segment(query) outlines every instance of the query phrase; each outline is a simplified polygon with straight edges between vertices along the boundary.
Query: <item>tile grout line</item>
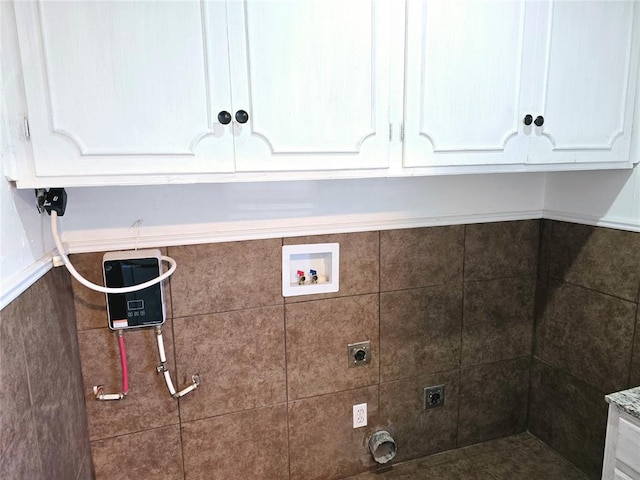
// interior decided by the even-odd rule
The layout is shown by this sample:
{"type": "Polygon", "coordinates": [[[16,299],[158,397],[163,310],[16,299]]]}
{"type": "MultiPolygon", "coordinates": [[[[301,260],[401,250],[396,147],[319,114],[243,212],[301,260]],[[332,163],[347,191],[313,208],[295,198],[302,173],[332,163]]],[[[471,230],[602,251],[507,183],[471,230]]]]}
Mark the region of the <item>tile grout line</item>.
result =
{"type": "MultiPolygon", "coordinates": [[[[40,445],[42,442],[39,434],[38,433],[36,424],[35,415],[33,411],[33,408],[29,408],[29,412],[28,413],[30,425],[33,431],[35,441],[37,449],[37,458],[40,469],[44,474],[44,464],[41,453],[42,451],[40,445]]],[[[90,449],[90,443],[89,446],[90,449]]]]}
{"type": "MultiPolygon", "coordinates": [[[[288,360],[287,328],[287,302],[283,298],[282,322],[283,320],[284,350],[285,382],[285,403],[286,415],[287,437],[287,466],[288,478],[291,479],[291,453],[290,448],[291,444],[290,435],[289,410],[289,398],[288,379],[289,375],[288,360]]],[[[284,238],[281,238],[281,252],[284,245],[284,238]]]]}
{"type": "Polygon", "coordinates": [[[530,433],[534,440],[539,443],[550,449],[555,455],[558,460],[566,466],[571,467],[582,474],[586,476],[582,470],[581,470],[574,464],[558,452],[549,445],[545,443],[542,439],[538,438],[535,434],[530,433]]]}
{"type": "Polygon", "coordinates": [[[462,299],[460,325],[460,344],[458,360],[458,405],[456,423],[456,440],[455,442],[456,448],[459,448],[460,438],[460,422],[462,379],[462,364],[463,342],[464,321],[465,287],[466,248],[466,242],[467,226],[465,223],[463,230],[463,240],[462,263],[462,280],[461,287],[462,299]]]}
{"type": "MultiPolygon", "coordinates": [[[[29,407],[20,420],[20,428],[22,429],[25,424],[27,425],[27,429],[32,429],[34,435],[34,439],[36,443],[38,466],[40,467],[40,471],[44,472],[44,466],[43,464],[40,446],[41,440],[35,425],[34,410],[36,403],[34,400],[31,384],[31,379],[27,362],[27,350],[25,346],[25,340],[23,335],[20,335],[20,343],[22,347],[22,353],[24,360],[24,370],[27,377],[27,389],[29,392],[29,407]]],[[[83,395],[84,393],[84,383],[83,385],[83,395]]],[[[87,441],[89,436],[87,431],[87,441]]],[[[89,448],[91,448],[91,444],[89,444],[89,448]]]]}
{"type": "Polygon", "coordinates": [[[597,386],[594,385],[582,378],[565,369],[554,364],[545,359],[535,356],[532,358],[543,364],[550,369],[559,371],[568,376],[578,383],[580,383],[587,387],[596,391],[603,397],[613,392],[606,392],[597,386]]]}
{"type": "Polygon", "coordinates": [[[377,294],[378,308],[378,380],[377,385],[378,423],[381,423],[382,411],[380,399],[382,368],[382,343],[381,320],[381,247],[381,238],[380,231],[377,231],[378,247],[378,290],[377,294]]]}
{"type": "Polygon", "coordinates": [[[83,472],[84,468],[85,461],[88,454],[90,455],[90,449],[88,453],[86,447],[83,453],[82,458],[79,465],[77,469],[77,472],[75,476],[75,480],[84,480],[80,478],[81,473],[83,472]]]}
{"type": "MultiPolygon", "coordinates": [[[[26,374],[27,385],[29,396],[29,403],[30,401],[29,410],[35,405],[32,389],[31,382],[27,360],[27,356],[24,338],[21,334],[20,339],[24,361],[24,366],[25,366],[24,370],[26,374]]],[[[83,383],[83,395],[84,393],[84,381],[83,383]]]]}
{"type": "MultiPolygon", "coordinates": [[[[171,306],[171,326],[173,350],[173,359],[176,383],[177,387],[179,384],[179,373],[177,367],[177,361],[178,353],[176,345],[176,331],[173,308],[174,300],[174,293],[172,289],[172,284],[171,279],[168,279],[168,285],[170,294],[171,306]]],[[[186,473],[185,454],[183,434],[182,423],[182,409],[181,400],[177,398],[178,422],[181,459],[182,461],[183,479],[186,479],[186,473]]],[[[169,251],[169,247],[167,247],[167,255],[170,256],[169,251]]]]}
{"type": "Polygon", "coordinates": [[[212,315],[237,312],[248,310],[254,310],[262,308],[277,307],[283,306],[286,304],[284,301],[279,303],[271,303],[260,305],[255,305],[244,307],[237,308],[233,308],[228,310],[210,311],[211,312],[198,313],[187,315],[182,315],[174,317],[174,319],[181,319],[212,315]]]}
{"type": "MultiPolygon", "coordinates": [[[[554,250],[550,250],[549,258],[549,262],[547,270],[547,274],[549,279],[557,280],[558,282],[585,289],[597,293],[628,302],[637,303],[640,299],[637,295],[640,294],[640,291],[636,292],[636,297],[632,300],[593,288],[566,280],[566,279],[552,274],[550,266],[551,266],[554,256],[551,252],[554,250]]],[[[554,225],[561,223],[568,223],[563,221],[549,219],[551,224],[550,237],[551,248],[553,249],[554,241],[554,225]]],[[[586,226],[592,227],[592,232],[588,235],[590,236],[599,229],[605,229],[608,227],[593,226],[577,223],[571,225],[586,226]]]]}
{"type": "Polygon", "coordinates": [[[636,312],[634,324],[634,331],[631,337],[631,351],[629,365],[629,372],[627,382],[627,387],[630,388],[632,387],[632,374],[633,366],[634,352],[636,344],[640,345],[640,342],[636,340],[640,334],[640,330],[638,326],[640,322],[640,304],[636,304],[636,312]]]}
{"type": "MultiPolygon", "coordinates": [[[[180,429],[180,423],[170,423],[172,424],[167,424],[153,427],[149,428],[145,428],[128,432],[120,433],[113,435],[100,438],[90,438],[89,440],[90,444],[114,439],[153,431],[178,426],[180,429]]],[[[214,417],[206,417],[206,418],[200,419],[193,421],[204,420],[207,418],[212,418],[214,417]]]]}
{"type": "Polygon", "coordinates": [[[532,357],[529,355],[522,355],[514,357],[498,360],[486,363],[480,363],[462,366],[454,368],[423,373],[406,377],[390,380],[382,383],[387,384],[394,383],[419,378],[424,376],[441,374],[458,371],[474,369],[480,367],[489,367],[503,363],[520,361],[532,357]]]}
{"type": "MultiPolygon", "coordinates": [[[[542,262],[545,260],[544,249],[545,238],[544,227],[544,220],[539,220],[539,234],[537,256],[537,262],[534,287],[533,318],[532,327],[532,335],[529,374],[529,385],[527,395],[527,411],[526,426],[528,431],[530,426],[532,405],[534,354],[538,346],[538,340],[536,334],[538,325],[539,313],[543,315],[546,304],[548,289],[548,271],[544,273],[544,266],[542,262]],[[544,297],[541,302],[543,311],[538,313],[538,283],[541,274],[545,282],[544,297]]],[[[553,222],[550,220],[550,229],[552,228],[553,222]]],[[[549,237],[551,242],[552,236],[550,231],[549,237]]]]}
{"type": "MultiPolygon", "coordinates": [[[[463,279],[459,281],[412,287],[402,288],[390,290],[380,290],[380,293],[394,293],[398,292],[411,291],[441,287],[453,286],[457,285],[470,284],[483,283],[504,280],[509,280],[527,278],[535,278],[535,274],[530,273],[514,275],[473,280],[467,280],[463,279]]],[[[348,296],[340,297],[341,298],[345,298],[348,296]]],[[[295,302],[299,304],[303,302],[295,302]]],[[[364,295],[364,293],[359,294],[360,295],[364,295]]],[[[355,296],[354,294],[349,296],[355,296]]],[[[314,301],[313,299],[308,301],[314,301]]]]}
{"type": "Polygon", "coordinates": [[[565,279],[556,277],[552,275],[549,275],[548,278],[556,281],[559,283],[568,285],[599,294],[615,299],[623,301],[629,303],[637,304],[637,300],[632,300],[599,290],[566,280],[565,279]]]}
{"type": "MultiPolygon", "coordinates": [[[[326,397],[333,395],[341,394],[345,394],[349,392],[354,392],[360,390],[368,389],[372,387],[376,387],[379,386],[375,383],[369,383],[369,384],[358,386],[352,388],[348,388],[341,390],[326,392],[321,393],[309,396],[305,396],[297,398],[292,399],[287,403],[293,403],[312,400],[317,398],[326,397]]],[[[423,375],[414,376],[392,381],[393,382],[384,382],[384,384],[397,382],[410,379],[418,378],[429,374],[421,374],[423,375]]],[[[246,409],[241,411],[253,410],[270,406],[271,405],[264,405],[266,406],[246,409]]],[[[450,372],[456,370],[447,370],[440,372],[434,372],[437,373],[441,373],[450,372]]],[[[229,412],[232,413],[238,413],[236,412],[229,412]]],[[[215,416],[221,416],[220,414],[215,416]]]]}
{"type": "MultiPolygon", "coordinates": [[[[534,337],[533,349],[531,355],[533,356],[538,349],[539,344],[543,339],[539,338],[541,333],[538,327],[540,326],[544,326],[544,320],[546,316],[547,304],[549,297],[549,283],[551,279],[549,275],[549,265],[551,261],[551,251],[553,248],[553,220],[549,220],[549,235],[548,248],[546,254],[546,264],[542,266],[542,248],[544,245],[544,240],[543,233],[544,223],[541,223],[540,240],[540,244],[538,252],[538,268],[542,268],[542,282],[544,285],[544,297],[542,303],[542,308],[540,312],[540,325],[537,324],[538,316],[534,316],[534,327],[533,331],[534,335],[538,332],[538,335],[534,337]]],[[[538,305],[534,305],[534,315],[537,314],[536,307],[538,305]]],[[[536,274],[536,289],[537,287],[538,276],[536,274]]]]}

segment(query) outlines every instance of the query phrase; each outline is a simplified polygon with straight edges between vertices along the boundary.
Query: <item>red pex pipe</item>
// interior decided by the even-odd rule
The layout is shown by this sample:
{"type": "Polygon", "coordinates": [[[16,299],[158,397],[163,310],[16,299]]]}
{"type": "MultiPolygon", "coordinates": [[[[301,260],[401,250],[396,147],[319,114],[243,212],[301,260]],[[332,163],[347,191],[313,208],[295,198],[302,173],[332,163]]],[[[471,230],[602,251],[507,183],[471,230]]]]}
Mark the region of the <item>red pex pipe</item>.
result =
{"type": "Polygon", "coordinates": [[[122,392],[125,396],[128,392],[128,372],[125,347],[124,340],[122,333],[120,332],[118,336],[121,363],[122,373],[122,392]]]}

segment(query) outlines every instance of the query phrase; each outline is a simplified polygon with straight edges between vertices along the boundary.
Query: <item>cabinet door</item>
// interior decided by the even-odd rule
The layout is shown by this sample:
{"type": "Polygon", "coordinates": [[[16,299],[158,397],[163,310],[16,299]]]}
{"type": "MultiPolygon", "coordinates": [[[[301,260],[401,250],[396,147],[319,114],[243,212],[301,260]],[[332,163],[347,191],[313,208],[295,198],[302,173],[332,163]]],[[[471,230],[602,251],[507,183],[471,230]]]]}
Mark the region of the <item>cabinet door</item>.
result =
{"type": "Polygon", "coordinates": [[[519,105],[530,97],[532,85],[523,60],[532,54],[532,42],[527,42],[531,27],[531,15],[527,16],[527,4],[523,1],[434,0],[407,0],[407,29],[404,120],[404,167],[453,166],[523,162],[528,145],[528,137],[523,134],[523,114],[519,105]]]}
{"type": "Polygon", "coordinates": [[[225,7],[221,2],[202,3],[195,1],[165,2],[72,2],[33,1],[15,3],[20,40],[35,164],[35,176],[64,176],[169,174],[234,171],[232,138],[217,122],[217,112],[230,106],[225,7]]]}
{"type": "Polygon", "coordinates": [[[242,124],[234,120],[236,165],[238,171],[308,170],[383,168],[389,164],[389,82],[390,0],[281,0],[275,1],[253,0],[228,0],[232,96],[234,113],[242,109],[248,113],[248,121],[242,124]]]}
{"type": "Polygon", "coordinates": [[[528,160],[532,163],[619,162],[629,161],[629,154],[635,93],[638,77],[638,58],[640,54],[640,36],[638,30],[640,3],[632,1],[545,1],[538,4],[544,11],[540,21],[539,46],[538,51],[542,57],[542,62],[537,70],[538,93],[533,106],[533,117],[541,116],[545,119],[542,126],[534,129],[531,135],[531,149],[528,160]]]}

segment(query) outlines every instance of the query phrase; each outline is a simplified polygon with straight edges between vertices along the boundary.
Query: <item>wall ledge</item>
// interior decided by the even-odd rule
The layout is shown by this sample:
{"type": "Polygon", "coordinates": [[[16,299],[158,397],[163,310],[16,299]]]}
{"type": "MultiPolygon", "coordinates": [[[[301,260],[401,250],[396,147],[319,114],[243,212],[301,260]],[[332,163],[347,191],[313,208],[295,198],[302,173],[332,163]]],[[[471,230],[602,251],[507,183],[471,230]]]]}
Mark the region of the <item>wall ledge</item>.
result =
{"type": "MultiPolygon", "coordinates": [[[[346,233],[468,224],[535,219],[541,218],[636,232],[640,232],[640,222],[631,222],[627,219],[603,218],[550,209],[539,210],[535,209],[508,212],[407,218],[400,215],[381,214],[315,217],[302,219],[284,219],[257,221],[147,227],[141,228],[138,236],[131,236],[131,228],[83,231],[72,231],[62,235],[67,246],[69,253],[83,253],[197,244],[346,233]]],[[[18,274],[3,282],[0,292],[0,310],[5,307],[51,269],[54,252],[51,251],[18,274]]]]}
{"type": "Polygon", "coordinates": [[[595,226],[615,229],[636,232],[640,232],[640,219],[636,222],[625,219],[617,219],[614,217],[607,217],[603,218],[594,216],[578,214],[564,211],[545,209],[543,212],[543,218],[547,219],[595,226]]]}
{"type": "Polygon", "coordinates": [[[72,231],[62,236],[68,245],[69,253],[82,253],[145,248],[264,239],[360,232],[480,223],[534,219],[539,219],[542,215],[542,210],[523,210],[510,212],[409,218],[398,215],[386,214],[331,216],[297,219],[283,219],[255,221],[149,227],[141,227],[138,236],[132,236],[130,228],[83,231],[72,231]]]}
{"type": "MultiPolygon", "coordinates": [[[[70,254],[146,248],[278,238],[414,228],[533,219],[541,218],[542,212],[538,209],[495,213],[421,217],[408,218],[399,214],[383,214],[332,216],[297,219],[283,219],[256,221],[146,227],[141,228],[138,235],[131,235],[131,228],[62,232],[63,241],[70,254]]],[[[51,251],[18,274],[3,282],[0,291],[0,310],[16,298],[52,268],[52,258],[55,253],[51,251]]]]}
{"type": "Polygon", "coordinates": [[[0,291],[0,311],[9,304],[49,271],[53,267],[52,258],[55,252],[51,251],[22,271],[3,282],[0,291]]]}

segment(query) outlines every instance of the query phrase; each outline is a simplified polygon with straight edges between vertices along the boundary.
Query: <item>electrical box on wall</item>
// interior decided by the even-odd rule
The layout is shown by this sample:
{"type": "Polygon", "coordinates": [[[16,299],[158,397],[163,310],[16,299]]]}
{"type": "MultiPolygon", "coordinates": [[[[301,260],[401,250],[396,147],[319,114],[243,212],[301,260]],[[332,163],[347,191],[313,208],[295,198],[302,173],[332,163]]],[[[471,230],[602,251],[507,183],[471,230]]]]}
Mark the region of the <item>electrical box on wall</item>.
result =
{"type": "MultiPolygon", "coordinates": [[[[164,294],[162,284],[159,283],[139,291],[129,293],[113,294],[106,294],[109,327],[113,330],[158,326],[163,324],[165,320],[164,294]]],[[[161,251],[156,249],[149,250],[114,252],[106,253],[103,258],[103,270],[105,286],[110,287],[127,287],[143,283],[158,277],[162,272],[161,251]]]]}
{"type": "Polygon", "coordinates": [[[339,243],[325,243],[321,244],[283,245],[282,270],[282,290],[285,297],[320,293],[339,292],[339,243]]]}

